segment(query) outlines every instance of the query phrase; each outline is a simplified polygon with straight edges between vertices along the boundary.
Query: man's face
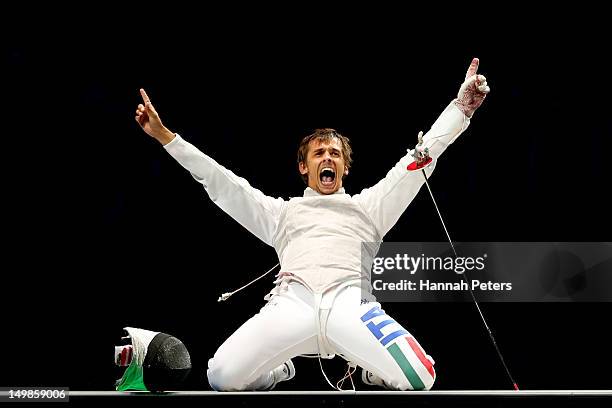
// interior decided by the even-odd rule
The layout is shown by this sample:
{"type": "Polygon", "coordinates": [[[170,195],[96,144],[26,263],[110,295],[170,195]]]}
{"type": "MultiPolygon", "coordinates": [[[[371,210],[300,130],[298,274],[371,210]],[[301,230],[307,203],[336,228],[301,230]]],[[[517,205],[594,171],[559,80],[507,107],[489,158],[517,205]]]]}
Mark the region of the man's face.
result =
{"type": "Polygon", "coordinates": [[[299,163],[299,170],[301,174],[308,176],[308,186],[321,194],[333,194],[341,188],[343,175],[348,175],[348,170],[345,166],[340,139],[334,138],[328,142],[324,142],[314,139],[309,142],[306,161],[299,163]]]}

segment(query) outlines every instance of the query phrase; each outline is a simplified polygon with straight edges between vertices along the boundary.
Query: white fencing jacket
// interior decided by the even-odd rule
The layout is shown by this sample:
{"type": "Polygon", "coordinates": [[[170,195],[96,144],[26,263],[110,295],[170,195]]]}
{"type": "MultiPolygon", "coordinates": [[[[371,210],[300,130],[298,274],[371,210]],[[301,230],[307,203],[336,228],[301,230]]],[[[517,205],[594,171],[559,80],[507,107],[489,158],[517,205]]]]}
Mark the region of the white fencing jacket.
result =
{"type": "MultiPolygon", "coordinates": [[[[411,150],[393,167],[381,181],[353,196],[346,194],[343,187],[332,195],[322,195],[307,187],[302,197],[296,197],[286,200],[267,196],[196,148],[178,135],[164,147],[204,188],[214,203],[262,241],[274,247],[280,260],[282,274],[292,276],[307,286],[315,293],[320,293],[340,283],[355,280],[369,283],[371,263],[378,249],[377,245],[368,248],[362,263],[362,243],[380,243],[385,235],[398,220],[424,183],[424,178],[420,171],[409,172],[406,167],[414,161],[411,150]]],[[[428,148],[434,161],[425,171],[429,177],[433,171],[436,160],[442,153],[469,125],[469,119],[451,102],[424,136],[424,146],[428,148]]]]}

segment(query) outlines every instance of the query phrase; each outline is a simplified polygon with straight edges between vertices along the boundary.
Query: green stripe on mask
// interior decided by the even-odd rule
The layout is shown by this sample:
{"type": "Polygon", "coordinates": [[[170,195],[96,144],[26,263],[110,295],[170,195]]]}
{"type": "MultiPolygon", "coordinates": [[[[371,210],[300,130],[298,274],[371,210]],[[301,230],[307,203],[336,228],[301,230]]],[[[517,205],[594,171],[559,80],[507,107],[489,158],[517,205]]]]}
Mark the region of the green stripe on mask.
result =
{"type": "Polygon", "coordinates": [[[143,367],[138,365],[133,360],[132,362],[125,371],[116,388],[117,391],[148,391],[143,381],[143,367]]]}

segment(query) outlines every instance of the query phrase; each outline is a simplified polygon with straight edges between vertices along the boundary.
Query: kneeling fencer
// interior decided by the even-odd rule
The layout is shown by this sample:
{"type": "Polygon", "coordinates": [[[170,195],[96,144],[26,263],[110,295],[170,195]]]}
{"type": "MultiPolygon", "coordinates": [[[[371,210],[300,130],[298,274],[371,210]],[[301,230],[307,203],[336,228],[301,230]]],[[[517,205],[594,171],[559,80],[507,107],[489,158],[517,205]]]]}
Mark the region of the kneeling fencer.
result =
{"type": "Polygon", "coordinates": [[[361,288],[370,288],[369,265],[362,267],[361,243],[379,243],[396,222],[425,182],[422,171],[408,171],[409,166],[423,170],[430,176],[440,155],[468,126],[471,118],[490,90],[483,75],[477,74],[479,60],[474,58],[456,98],[449,104],[415,148],[411,150],[375,185],[351,196],[343,189],[343,180],[349,173],[352,163],[349,139],[332,129],[319,129],[302,140],[298,152],[298,169],[307,186],[302,196],[287,200],[267,196],[165,127],[145,91],[141,89],[143,101],[136,110],[136,120],[146,133],[156,139],[203,186],[213,202],[252,233],[276,250],[281,267],[274,287],[266,298],[265,306],[232,334],[209,360],[207,374],[211,388],[221,391],[270,390],[279,382],[293,378],[295,371],[291,358],[303,355],[317,355],[326,359],[338,354],[349,362],[349,371],[360,365],[364,383],[396,390],[430,390],[435,380],[434,361],[407,330],[384,312],[371,294],[361,288]]]}

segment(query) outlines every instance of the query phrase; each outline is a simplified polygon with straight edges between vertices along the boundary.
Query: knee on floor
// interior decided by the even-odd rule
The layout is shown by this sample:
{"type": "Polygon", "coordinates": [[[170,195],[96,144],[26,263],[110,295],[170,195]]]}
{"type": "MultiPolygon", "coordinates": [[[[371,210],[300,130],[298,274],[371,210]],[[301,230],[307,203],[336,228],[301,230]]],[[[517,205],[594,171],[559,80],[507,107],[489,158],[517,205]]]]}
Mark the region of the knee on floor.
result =
{"type": "Polygon", "coordinates": [[[216,363],[214,359],[210,359],[208,365],[207,376],[210,386],[216,391],[241,391],[245,389],[247,385],[243,378],[243,374],[238,366],[230,362],[226,362],[222,364],[216,363]]]}
{"type": "Polygon", "coordinates": [[[435,371],[432,375],[428,370],[422,370],[422,372],[416,373],[416,372],[409,376],[410,379],[405,376],[398,378],[394,378],[384,381],[388,388],[401,391],[411,390],[418,391],[428,391],[433,387],[435,380],[435,371]]]}

